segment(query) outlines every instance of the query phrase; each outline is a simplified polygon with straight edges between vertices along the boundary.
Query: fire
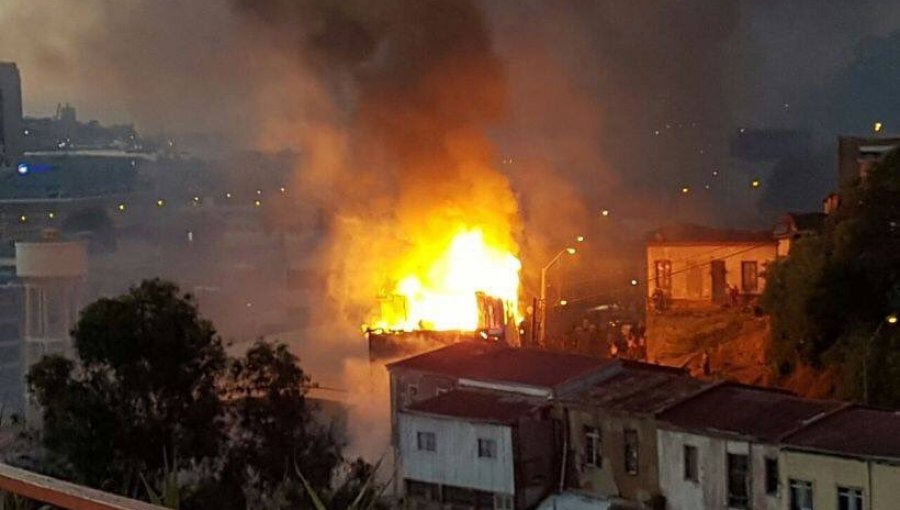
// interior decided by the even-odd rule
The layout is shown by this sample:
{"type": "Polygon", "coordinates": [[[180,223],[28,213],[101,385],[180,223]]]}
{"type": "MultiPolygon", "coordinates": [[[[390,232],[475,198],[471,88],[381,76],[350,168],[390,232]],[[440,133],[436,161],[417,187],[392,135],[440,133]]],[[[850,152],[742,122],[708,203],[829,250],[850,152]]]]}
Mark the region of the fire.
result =
{"type": "Polygon", "coordinates": [[[509,249],[488,243],[481,229],[461,229],[444,249],[431,257],[422,268],[399,279],[391,295],[382,299],[382,318],[377,323],[379,329],[412,331],[418,329],[475,331],[479,324],[479,307],[476,295],[480,292],[503,301],[507,310],[515,316],[518,312],[518,300],[521,262],[509,249]]]}

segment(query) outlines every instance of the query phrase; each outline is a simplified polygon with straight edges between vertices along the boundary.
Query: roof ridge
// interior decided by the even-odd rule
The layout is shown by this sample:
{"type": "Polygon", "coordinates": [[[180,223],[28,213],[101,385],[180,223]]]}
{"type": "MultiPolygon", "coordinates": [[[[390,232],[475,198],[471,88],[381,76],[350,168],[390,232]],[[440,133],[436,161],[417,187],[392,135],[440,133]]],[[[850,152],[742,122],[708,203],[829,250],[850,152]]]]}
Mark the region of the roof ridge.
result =
{"type": "Polygon", "coordinates": [[[815,424],[816,424],[832,417],[836,414],[844,411],[855,406],[855,404],[851,402],[844,402],[846,403],[841,403],[832,409],[824,411],[807,419],[801,420],[800,424],[780,435],[775,439],[779,442],[785,441],[792,436],[799,433],[815,424]]]}
{"type": "Polygon", "coordinates": [[[660,416],[676,407],[696,398],[714,389],[728,385],[731,382],[724,380],[717,380],[707,384],[706,384],[697,390],[669,404],[662,407],[653,414],[656,416],[660,416]]]}

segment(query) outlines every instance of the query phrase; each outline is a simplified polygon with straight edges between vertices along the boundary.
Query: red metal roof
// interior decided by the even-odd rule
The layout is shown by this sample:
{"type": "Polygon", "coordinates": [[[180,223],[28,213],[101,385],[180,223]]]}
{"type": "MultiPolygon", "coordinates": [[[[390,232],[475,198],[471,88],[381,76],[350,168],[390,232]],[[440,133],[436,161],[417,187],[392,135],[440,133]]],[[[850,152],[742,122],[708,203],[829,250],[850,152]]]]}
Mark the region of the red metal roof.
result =
{"type": "Polygon", "coordinates": [[[660,414],[660,419],[685,430],[732,434],[752,437],[765,441],[776,442],[784,435],[794,431],[808,421],[840,406],[840,402],[803,399],[787,392],[728,383],[716,386],[676,405],[660,414]]]}
{"type": "Polygon", "coordinates": [[[837,411],[799,430],[784,439],[784,444],[832,453],[861,456],[871,456],[883,458],[900,458],[900,411],[890,411],[856,406],[852,406],[837,411]]]}
{"type": "Polygon", "coordinates": [[[504,394],[466,390],[454,390],[423,401],[415,403],[402,412],[424,413],[428,414],[473,420],[507,424],[515,422],[519,418],[530,414],[546,406],[548,404],[531,399],[504,394]]]}
{"type": "Polygon", "coordinates": [[[459,378],[520,384],[536,387],[553,389],[568,381],[591,372],[609,362],[580,355],[511,347],[489,342],[472,341],[458,343],[387,365],[390,370],[398,368],[409,369],[431,372],[459,378]]]}

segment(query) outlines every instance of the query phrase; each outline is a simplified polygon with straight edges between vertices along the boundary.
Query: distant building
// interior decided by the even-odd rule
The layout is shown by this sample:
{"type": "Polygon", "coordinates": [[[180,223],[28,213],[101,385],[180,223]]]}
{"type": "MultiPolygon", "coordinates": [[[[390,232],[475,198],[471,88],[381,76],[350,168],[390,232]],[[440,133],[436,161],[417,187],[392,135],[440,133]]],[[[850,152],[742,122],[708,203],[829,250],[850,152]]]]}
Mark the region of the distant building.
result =
{"type": "Polygon", "coordinates": [[[824,227],[827,214],[823,213],[789,213],[785,215],[776,227],[773,234],[777,242],[777,257],[787,256],[790,252],[791,247],[794,242],[800,238],[821,231],[824,227]]]}
{"type": "Polygon", "coordinates": [[[788,510],[892,510],[900,508],[900,412],[874,409],[857,406],[849,406],[826,415],[783,439],[784,446],[780,458],[782,469],[780,484],[784,492],[788,510]]]}
{"type": "Polygon", "coordinates": [[[606,368],[613,375],[591,387],[559,400],[556,404],[565,415],[569,437],[569,465],[566,486],[587,494],[607,498],[617,498],[647,504],[659,497],[659,478],[657,466],[657,417],[661,412],[696,393],[709,384],[690,377],[686,371],[677,368],[620,360],[613,363],[617,366],[606,368]]]}
{"type": "Polygon", "coordinates": [[[734,509],[783,510],[787,487],[783,486],[779,459],[781,439],[800,428],[806,423],[840,406],[838,402],[803,399],[782,391],[732,384],[722,384],[711,388],[661,413],[658,431],[658,460],[660,487],[670,510],[729,510],[734,509]]]}
{"type": "MultiPolygon", "coordinates": [[[[75,325],[78,314],[83,304],[84,287],[87,274],[87,251],[84,242],[64,241],[49,236],[44,241],[16,243],[16,274],[24,286],[25,296],[24,354],[23,361],[25,370],[48,354],[72,355],[72,345],[70,331],[75,325]]],[[[27,409],[28,420],[34,422],[38,420],[33,409],[27,409]]]]}
{"type": "Polygon", "coordinates": [[[16,64],[2,62],[0,66],[0,167],[15,167],[21,157],[23,149],[21,144],[23,116],[21,86],[19,71],[16,64]]]}
{"type": "Polygon", "coordinates": [[[864,179],[873,166],[879,162],[890,151],[900,146],[900,137],[861,137],[841,136],[838,140],[838,184],[840,188],[851,185],[859,179],[864,179]]]}
{"type": "Polygon", "coordinates": [[[745,301],[761,294],[765,284],[763,275],[767,265],[776,259],[778,245],[770,231],[723,230],[688,224],[680,224],[662,228],[652,233],[647,242],[647,287],[648,299],[651,303],[664,297],[667,303],[675,305],[693,305],[724,304],[729,302],[730,289],[735,288],[745,301]]]}
{"type": "Polygon", "coordinates": [[[25,396],[24,377],[22,359],[22,347],[23,343],[22,330],[24,311],[24,289],[20,283],[13,281],[0,281],[0,407],[3,421],[7,419],[11,414],[21,414],[24,410],[25,396]]]}

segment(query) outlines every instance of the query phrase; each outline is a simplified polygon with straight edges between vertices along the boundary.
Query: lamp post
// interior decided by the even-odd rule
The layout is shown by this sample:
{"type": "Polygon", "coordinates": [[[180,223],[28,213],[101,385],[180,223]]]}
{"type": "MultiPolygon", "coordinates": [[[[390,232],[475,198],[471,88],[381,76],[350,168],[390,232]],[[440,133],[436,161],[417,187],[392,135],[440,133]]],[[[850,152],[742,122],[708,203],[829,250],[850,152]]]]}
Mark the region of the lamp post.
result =
{"type": "MultiPolygon", "coordinates": [[[[543,347],[545,344],[547,320],[547,276],[549,269],[557,263],[564,254],[574,255],[577,250],[573,247],[566,247],[558,252],[548,263],[543,266],[541,270],[540,293],[540,304],[541,316],[539,334],[539,345],[543,347]]],[[[585,240],[584,236],[579,235],[575,239],[578,244],[585,240]]]]}
{"type": "Polygon", "coordinates": [[[863,382],[864,388],[864,401],[867,405],[869,402],[868,367],[869,350],[871,342],[877,338],[880,333],[882,328],[885,324],[892,325],[898,324],[898,315],[893,313],[885,317],[884,321],[880,322],[878,326],[870,338],[866,342],[863,363],[864,378],[863,382]]]}

